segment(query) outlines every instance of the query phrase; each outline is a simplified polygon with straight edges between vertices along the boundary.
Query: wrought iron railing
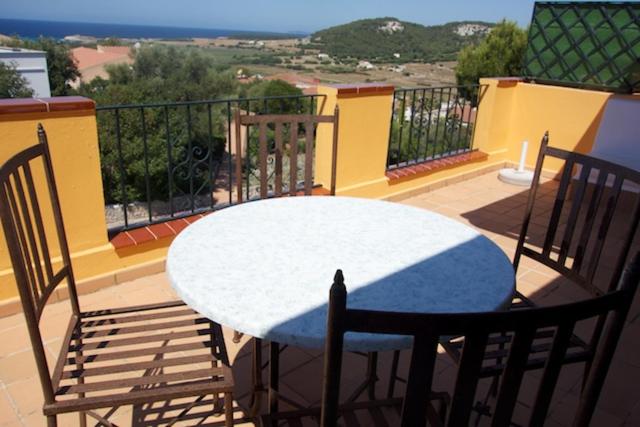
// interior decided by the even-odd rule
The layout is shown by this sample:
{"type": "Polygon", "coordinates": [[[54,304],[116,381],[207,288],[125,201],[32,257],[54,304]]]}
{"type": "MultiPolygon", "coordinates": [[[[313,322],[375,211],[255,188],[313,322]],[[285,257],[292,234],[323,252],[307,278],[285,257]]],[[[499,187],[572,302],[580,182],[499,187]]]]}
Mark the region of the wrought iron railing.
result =
{"type": "MultiPolygon", "coordinates": [[[[320,95],[229,99],[151,104],[102,106],[96,107],[107,222],[110,234],[120,231],[222,208],[236,203],[238,196],[235,181],[235,152],[233,118],[236,110],[251,114],[281,113],[292,114],[312,114],[318,112],[318,106],[325,98],[320,95]]],[[[249,130],[243,161],[243,200],[250,200],[257,197],[259,184],[258,167],[258,141],[249,130]]]]}
{"type": "Polygon", "coordinates": [[[400,89],[394,92],[387,162],[387,170],[390,170],[447,157],[470,151],[472,147],[475,120],[479,103],[480,85],[437,87],[400,89]]]}

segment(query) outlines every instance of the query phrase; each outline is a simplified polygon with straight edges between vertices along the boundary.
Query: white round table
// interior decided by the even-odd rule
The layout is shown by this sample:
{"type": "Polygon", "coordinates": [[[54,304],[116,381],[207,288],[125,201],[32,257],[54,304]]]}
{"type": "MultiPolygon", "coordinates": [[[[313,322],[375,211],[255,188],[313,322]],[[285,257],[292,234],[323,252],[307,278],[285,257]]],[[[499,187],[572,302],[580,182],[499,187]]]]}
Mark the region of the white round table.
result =
{"type": "MultiPolygon", "coordinates": [[[[348,307],[393,311],[424,312],[464,312],[493,311],[508,307],[514,290],[514,272],[510,261],[499,247],[470,227],[433,212],[400,204],[366,199],[315,196],[279,198],[246,203],[213,213],[186,228],[172,243],[167,257],[167,274],[174,289],[189,306],[212,320],[249,335],[275,342],[310,348],[323,348],[326,331],[326,317],[329,292],[336,269],[343,269],[348,293],[348,307]]],[[[346,334],[345,349],[355,351],[377,351],[408,348],[411,344],[410,338],[368,334],[346,334]]]]}

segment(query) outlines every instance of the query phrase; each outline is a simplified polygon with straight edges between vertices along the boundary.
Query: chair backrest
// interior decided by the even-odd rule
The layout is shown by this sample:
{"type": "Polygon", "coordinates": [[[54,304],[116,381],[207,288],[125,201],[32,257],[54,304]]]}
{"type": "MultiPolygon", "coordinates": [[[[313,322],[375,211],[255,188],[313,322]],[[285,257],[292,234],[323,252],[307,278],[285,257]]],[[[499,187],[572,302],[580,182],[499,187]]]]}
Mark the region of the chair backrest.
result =
{"type": "Polygon", "coordinates": [[[43,127],[39,123],[38,128],[39,143],[18,153],[4,163],[0,168],[0,217],[34,353],[46,400],[52,401],[50,377],[39,327],[41,317],[46,304],[58,285],[66,281],[72,308],[75,315],[79,315],[79,307],[74,277],[67,244],[56,184],[54,178],[47,137],[43,127]],[[60,261],[54,262],[52,258],[60,256],[60,261]]]}
{"type": "Polygon", "coordinates": [[[338,403],[344,334],[348,332],[361,332],[413,336],[413,345],[401,416],[401,426],[426,426],[426,406],[431,392],[439,341],[447,337],[464,336],[464,346],[451,398],[451,405],[445,425],[452,426],[468,425],[474,402],[485,352],[490,351],[489,338],[492,334],[510,334],[511,339],[491,416],[493,426],[509,426],[530,354],[533,340],[537,332],[542,328],[553,331],[548,357],[531,411],[529,425],[542,425],[546,417],[553,392],[569,345],[572,332],[577,322],[601,316],[608,316],[605,332],[595,354],[581,398],[574,425],[585,426],[589,423],[640,278],[640,255],[637,255],[624,273],[619,289],[604,296],[560,306],[486,313],[437,314],[381,312],[347,308],[347,295],[341,271],[337,272],[330,294],[328,321],[328,333],[326,345],[321,426],[335,426],[339,413],[338,403]]]}
{"type": "Polygon", "coordinates": [[[549,136],[547,132],[542,140],[514,259],[514,266],[517,270],[522,256],[527,256],[557,271],[567,278],[580,285],[593,295],[602,295],[615,287],[631,252],[640,219],[640,195],[635,192],[626,192],[625,187],[640,187],[640,172],[605,160],[548,146],[549,136]],[[540,184],[544,162],[548,159],[556,159],[564,162],[560,172],[560,181],[540,184]],[[542,223],[543,231],[537,234],[534,229],[542,223]],[[552,184],[552,189],[545,188],[546,184],[552,184]],[[537,225],[533,225],[534,217],[537,225]]]}
{"type": "MultiPolygon", "coordinates": [[[[314,175],[313,171],[315,144],[315,133],[317,125],[321,123],[329,123],[333,125],[332,144],[330,195],[335,195],[336,168],[338,139],[338,127],[339,113],[337,105],[333,115],[288,114],[246,115],[237,110],[235,115],[236,145],[236,157],[235,174],[238,202],[243,202],[243,152],[246,162],[250,161],[249,146],[251,134],[249,128],[253,126],[258,128],[258,169],[260,188],[259,198],[263,199],[272,196],[279,197],[283,195],[295,196],[298,191],[298,159],[299,151],[298,142],[300,133],[304,133],[304,164],[303,168],[304,186],[304,195],[311,195],[314,183],[314,175]],[[242,150],[243,131],[242,126],[247,126],[246,138],[247,142],[246,150],[242,150]],[[273,188],[269,189],[270,175],[273,175],[273,188]],[[268,172],[268,165],[273,162],[273,172],[268,172]],[[288,178],[283,176],[288,168],[288,178]],[[273,138],[268,137],[273,130],[273,138]]],[[[250,170],[246,170],[245,180],[249,178],[250,170]]]]}

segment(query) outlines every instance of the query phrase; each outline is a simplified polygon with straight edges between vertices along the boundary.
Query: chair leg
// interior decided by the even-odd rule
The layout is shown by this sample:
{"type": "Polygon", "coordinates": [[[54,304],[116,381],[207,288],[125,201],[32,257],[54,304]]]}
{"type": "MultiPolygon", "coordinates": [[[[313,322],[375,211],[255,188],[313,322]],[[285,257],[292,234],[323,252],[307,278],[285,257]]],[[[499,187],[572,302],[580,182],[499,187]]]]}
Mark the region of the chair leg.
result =
{"type": "Polygon", "coordinates": [[[47,427],[57,427],[57,417],[54,415],[50,416],[47,416],[47,427]]]}
{"type": "Polygon", "coordinates": [[[85,427],[87,426],[87,422],[86,413],[84,412],[79,412],[79,423],[80,427],[85,427]]]}
{"type": "Polygon", "coordinates": [[[229,427],[233,426],[233,400],[232,393],[225,393],[224,395],[225,417],[225,427],[229,427]]]}
{"type": "Polygon", "coordinates": [[[393,397],[395,387],[395,383],[398,377],[397,375],[399,362],[400,350],[395,350],[393,354],[392,364],[390,374],[387,396],[389,399],[393,397]]]}
{"type": "Polygon", "coordinates": [[[375,391],[376,391],[377,374],[378,356],[378,352],[371,352],[368,357],[367,370],[367,376],[369,381],[368,390],[368,396],[371,401],[376,399],[375,391]]]}

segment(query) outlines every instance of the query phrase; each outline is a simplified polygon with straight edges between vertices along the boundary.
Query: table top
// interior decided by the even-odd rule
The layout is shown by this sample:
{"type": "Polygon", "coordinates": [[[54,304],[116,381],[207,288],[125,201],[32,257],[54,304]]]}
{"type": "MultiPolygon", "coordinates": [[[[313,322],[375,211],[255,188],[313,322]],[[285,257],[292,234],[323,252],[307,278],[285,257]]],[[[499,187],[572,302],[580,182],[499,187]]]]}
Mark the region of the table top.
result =
{"type": "MultiPolygon", "coordinates": [[[[326,331],[326,317],[329,292],[336,269],[343,269],[350,307],[390,311],[425,312],[462,312],[493,311],[507,307],[511,300],[515,281],[512,264],[500,248],[472,228],[434,212],[401,204],[367,199],[316,196],[279,198],[246,203],[218,211],[187,227],[170,246],[167,261],[167,274],[172,287],[186,303],[201,314],[221,324],[258,338],[309,348],[323,348],[326,331]]],[[[348,333],[345,338],[345,349],[364,351],[399,349],[412,345],[409,337],[348,333]]]]}

